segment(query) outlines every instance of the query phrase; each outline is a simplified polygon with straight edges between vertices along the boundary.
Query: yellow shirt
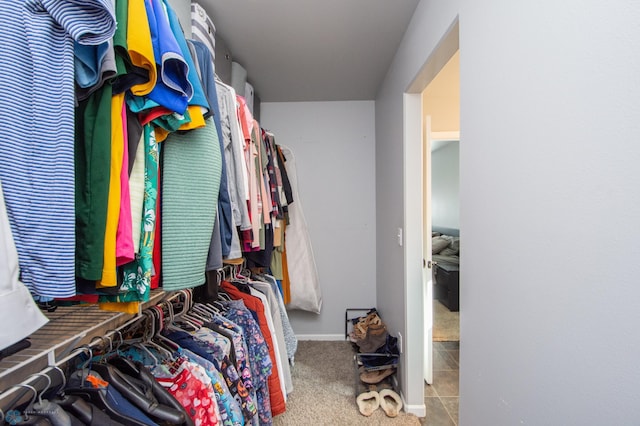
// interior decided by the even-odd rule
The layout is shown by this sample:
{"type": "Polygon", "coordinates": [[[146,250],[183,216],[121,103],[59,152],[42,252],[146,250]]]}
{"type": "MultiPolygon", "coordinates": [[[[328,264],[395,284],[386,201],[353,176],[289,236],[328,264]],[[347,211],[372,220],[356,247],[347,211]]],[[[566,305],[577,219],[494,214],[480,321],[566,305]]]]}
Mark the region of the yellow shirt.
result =
{"type": "Polygon", "coordinates": [[[111,135],[111,161],[107,218],[105,234],[103,267],[102,278],[97,284],[97,287],[114,287],[117,285],[116,262],[116,238],[119,219],[121,195],[121,184],[120,180],[124,152],[124,133],[122,117],[122,110],[125,100],[125,95],[123,93],[112,96],[111,113],[111,124],[112,128],[111,135]]]}
{"type": "Polygon", "coordinates": [[[144,0],[129,0],[128,7],[127,42],[129,55],[134,66],[148,70],[149,78],[148,82],[139,84],[132,87],[131,91],[134,95],[141,96],[149,94],[156,85],[157,77],[157,71],[149,26],[144,0]]]}

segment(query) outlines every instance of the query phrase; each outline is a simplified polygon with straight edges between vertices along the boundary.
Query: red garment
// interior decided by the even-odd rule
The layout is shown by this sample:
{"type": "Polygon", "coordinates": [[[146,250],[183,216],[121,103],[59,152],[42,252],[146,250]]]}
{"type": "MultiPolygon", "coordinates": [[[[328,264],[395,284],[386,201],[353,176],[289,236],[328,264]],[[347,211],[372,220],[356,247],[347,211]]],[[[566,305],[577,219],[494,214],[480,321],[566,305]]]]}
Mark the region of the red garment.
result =
{"type": "Polygon", "coordinates": [[[188,368],[184,368],[177,376],[171,379],[167,378],[156,378],[157,381],[167,387],[169,391],[184,408],[196,425],[209,426],[214,426],[218,425],[215,409],[216,400],[212,390],[210,392],[206,386],[191,373],[188,368]]]}
{"type": "Polygon", "coordinates": [[[283,414],[286,410],[286,403],[284,397],[283,390],[280,385],[279,374],[272,335],[269,329],[266,317],[264,306],[261,300],[251,295],[244,293],[228,282],[222,280],[221,285],[222,289],[233,299],[238,300],[242,300],[247,308],[257,313],[259,326],[269,350],[269,354],[272,360],[272,372],[268,379],[268,384],[272,416],[283,414]]]}
{"type": "Polygon", "coordinates": [[[138,115],[140,121],[143,126],[149,123],[153,120],[157,118],[165,115],[169,115],[174,113],[174,111],[164,107],[159,106],[143,112],[138,115]]]}
{"type": "Polygon", "coordinates": [[[79,295],[73,296],[66,298],[55,298],[55,300],[68,302],[66,301],[83,302],[92,304],[96,304],[98,303],[99,295],[97,294],[82,294],[84,295],[79,295]]]}

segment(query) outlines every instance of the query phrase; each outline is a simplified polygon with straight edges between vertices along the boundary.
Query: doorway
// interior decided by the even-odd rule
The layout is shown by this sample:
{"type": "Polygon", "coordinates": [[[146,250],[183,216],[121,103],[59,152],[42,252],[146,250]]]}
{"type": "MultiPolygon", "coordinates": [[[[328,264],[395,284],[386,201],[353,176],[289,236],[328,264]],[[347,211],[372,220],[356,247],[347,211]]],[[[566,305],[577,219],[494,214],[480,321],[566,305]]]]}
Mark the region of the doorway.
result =
{"type": "Polygon", "coordinates": [[[459,187],[460,91],[460,55],[458,50],[422,92],[422,112],[425,124],[424,128],[423,189],[424,204],[423,213],[423,249],[432,262],[431,277],[424,278],[433,278],[433,341],[444,342],[452,342],[459,341],[459,291],[459,282],[447,282],[459,278],[459,251],[460,243],[459,220],[460,214],[459,187]],[[437,283],[438,270],[441,278],[437,283]]]}
{"type": "MultiPolygon", "coordinates": [[[[459,50],[459,22],[454,21],[404,94],[404,142],[403,146],[404,176],[404,204],[405,242],[404,246],[405,262],[405,277],[407,284],[407,294],[423,294],[421,299],[407,298],[407,316],[415,318],[423,317],[423,327],[415,327],[422,330],[420,337],[425,343],[415,355],[420,357],[420,362],[423,366],[423,373],[419,383],[409,379],[408,387],[417,392],[418,384],[422,388],[420,392],[430,392],[424,380],[433,381],[433,349],[432,334],[433,304],[432,281],[430,224],[431,206],[426,204],[430,200],[424,194],[426,182],[422,180],[423,168],[430,166],[424,164],[424,158],[430,158],[430,150],[423,146],[426,132],[426,119],[423,113],[422,94],[439,73],[459,50]],[[430,238],[424,238],[426,233],[430,238]]],[[[425,397],[425,408],[430,411],[432,399],[425,397]]],[[[456,377],[456,400],[458,386],[456,377]]],[[[408,353],[407,358],[413,358],[408,353]]]]}
{"type": "Polygon", "coordinates": [[[459,393],[459,349],[460,345],[459,314],[459,260],[460,238],[459,163],[460,115],[459,52],[458,50],[422,92],[423,136],[423,248],[427,261],[423,276],[425,288],[425,330],[425,354],[431,354],[431,363],[425,363],[426,405],[430,411],[440,411],[443,416],[448,415],[455,425],[458,421],[459,393]],[[428,308],[432,308],[432,317],[428,316],[428,308]],[[431,328],[427,325],[431,319],[431,328]]]}

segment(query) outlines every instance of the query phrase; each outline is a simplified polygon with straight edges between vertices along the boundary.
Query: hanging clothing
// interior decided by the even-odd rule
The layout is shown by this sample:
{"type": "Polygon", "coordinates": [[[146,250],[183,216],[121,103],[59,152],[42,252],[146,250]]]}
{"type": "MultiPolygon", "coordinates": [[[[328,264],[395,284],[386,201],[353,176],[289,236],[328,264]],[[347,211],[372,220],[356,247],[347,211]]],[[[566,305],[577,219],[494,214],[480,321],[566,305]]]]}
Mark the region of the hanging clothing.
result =
{"type": "Polygon", "coordinates": [[[75,158],[75,261],[75,273],[80,278],[93,281],[99,280],[102,276],[104,257],[104,248],[111,167],[111,110],[112,86],[108,84],[92,94],[77,107],[76,113],[75,158]]]}
{"type": "MultiPolygon", "coordinates": [[[[242,328],[246,339],[249,357],[252,370],[253,385],[255,389],[257,397],[257,405],[260,424],[265,424],[270,425],[272,421],[272,410],[270,398],[270,387],[273,382],[272,375],[274,365],[271,356],[269,347],[258,323],[253,316],[242,300],[234,300],[222,303],[228,308],[225,316],[242,328]]],[[[277,378],[274,378],[276,383],[278,382],[277,378]]],[[[233,287],[230,283],[225,284],[233,287]]]]}
{"type": "Polygon", "coordinates": [[[221,156],[213,119],[209,118],[205,127],[182,134],[171,134],[164,143],[162,215],[162,254],[163,288],[168,291],[194,287],[204,284],[207,257],[216,215],[221,173],[221,156]]]}
{"type": "Polygon", "coordinates": [[[145,2],[141,0],[116,0],[116,6],[118,21],[118,28],[114,41],[119,60],[118,72],[119,76],[114,85],[114,92],[119,93],[130,90],[133,95],[140,96],[148,95],[156,85],[158,77],[145,2]]]}
{"type": "Polygon", "coordinates": [[[100,296],[101,309],[122,311],[133,313],[138,312],[137,302],[148,300],[149,296],[153,266],[152,256],[153,252],[156,220],[156,201],[158,182],[158,170],[159,146],[155,139],[153,129],[148,124],[144,126],[144,143],[140,144],[144,154],[144,183],[143,204],[142,208],[143,216],[139,223],[141,228],[139,253],[135,261],[123,266],[123,281],[118,296],[100,296]],[[129,301],[129,305],[124,303],[129,301]]]}
{"type": "Polygon", "coordinates": [[[108,81],[117,74],[117,67],[113,39],[96,46],[87,46],[76,42],[74,45],[75,65],[76,97],[78,101],[85,100],[93,92],[101,88],[104,83],[108,81]]]}
{"type": "Polygon", "coordinates": [[[222,257],[229,255],[232,236],[232,232],[237,232],[233,226],[231,214],[232,209],[228,187],[229,182],[226,161],[224,161],[224,143],[220,117],[220,112],[215,79],[215,71],[213,67],[213,61],[209,52],[204,44],[200,42],[191,40],[189,44],[195,54],[193,56],[197,65],[204,92],[211,108],[210,113],[213,117],[218,137],[222,159],[221,163],[222,171],[218,201],[218,217],[216,223],[216,229],[219,229],[219,234],[214,236],[212,240],[210,251],[214,251],[214,245],[217,253],[217,246],[220,246],[220,257],[210,258],[208,262],[208,270],[218,269],[222,267],[222,257]],[[219,265],[214,268],[213,265],[219,265]]]}
{"type": "Polygon", "coordinates": [[[243,231],[252,228],[247,205],[248,199],[248,184],[247,165],[244,153],[244,140],[237,117],[236,95],[234,89],[216,79],[216,85],[220,115],[221,128],[223,140],[225,160],[228,172],[229,194],[234,222],[243,231]]]}
{"type": "Polygon", "coordinates": [[[191,2],[191,27],[193,39],[203,43],[209,51],[213,62],[215,59],[215,39],[216,29],[214,24],[203,7],[195,2],[191,2]]]}
{"type": "Polygon", "coordinates": [[[159,78],[155,86],[147,96],[156,103],[180,114],[184,114],[189,101],[193,95],[193,87],[187,76],[189,71],[187,63],[174,34],[171,29],[167,15],[161,0],[145,0],[145,4],[156,63],[160,72],[159,78]]]}
{"type": "Polygon", "coordinates": [[[48,298],[73,296],[75,292],[74,123],[74,40],[84,44],[100,44],[113,37],[116,26],[112,0],[71,1],[67,0],[6,0],[0,9],[0,22],[4,31],[0,41],[0,93],[4,93],[0,100],[0,118],[3,123],[12,123],[0,129],[0,175],[5,193],[5,202],[20,261],[22,279],[27,287],[36,295],[48,298]],[[24,96],[24,102],[16,101],[24,96]]]}
{"type": "Polygon", "coordinates": [[[3,333],[0,334],[0,349],[3,349],[30,335],[49,321],[36,305],[24,284],[19,281],[18,255],[15,247],[4,201],[2,185],[0,180],[0,324],[10,324],[10,327],[4,327],[3,333]]]}
{"type": "Polygon", "coordinates": [[[121,194],[121,172],[123,163],[124,135],[122,117],[122,110],[124,106],[124,93],[112,96],[111,107],[111,160],[109,190],[106,227],[105,232],[105,240],[103,249],[104,257],[103,268],[101,279],[96,285],[98,288],[103,287],[113,287],[117,286],[116,266],[116,239],[120,212],[121,194]]]}
{"type": "Polygon", "coordinates": [[[286,167],[292,190],[293,199],[297,200],[288,207],[290,222],[286,229],[285,237],[287,268],[290,284],[291,299],[288,308],[297,309],[316,313],[320,313],[322,302],[322,297],[316,265],[310,238],[300,199],[297,190],[297,178],[295,158],[290,148],[281,145],[281,149],[286,161],[286,167]]]}
{"type": "Polygon", "coordinates": [[[126,105],[123,101],[121,114],[123,126],[123,156],[120,179],[121,189],[121,194],[120,211],[116,239],[116,265],[121,266],[135,260],[135,255],[132,237],[132,219],[130,187],[129,181],[128,164],[129,164],[128,135],[127,129],[128,125],[127,109],[126,105]]]}
{"type": "Polygon", "coordinates": [[[279,373],[274,344],[274,339],[269,328],[264,306],[261,301],[253,296],[242,292],[229,282],[222,281],[221,288],[230,295],[233,299],[242,300],[245,306],[257,315],[260,329],[269,350],[269,356],[272,362],[272,373],[268,375],[269,399],[271,407],[271,412],[273,416],[281,414],[286,411],[286,406],[284,392],[280,384],[279,373]]]}
{"type": "Polygon", "coordinates": [[[296,352],[298,343],[297,338],[290,323],[285,306],[283,298],[278,285],[274,277],[267,274],[259,274],[256,278],[263,280],[270,285],[272,291],[278,305],[281,319],[287,355],[289,360],[293,360],[296,352]]]}

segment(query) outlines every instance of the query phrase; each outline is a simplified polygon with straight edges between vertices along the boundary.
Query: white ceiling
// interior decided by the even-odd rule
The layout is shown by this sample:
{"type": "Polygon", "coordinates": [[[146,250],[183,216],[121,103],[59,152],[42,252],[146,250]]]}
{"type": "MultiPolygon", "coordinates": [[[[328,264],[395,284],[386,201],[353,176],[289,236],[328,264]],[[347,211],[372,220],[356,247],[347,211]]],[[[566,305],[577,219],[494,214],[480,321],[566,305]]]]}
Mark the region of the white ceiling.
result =
{"type": "Polygon", "coordinates": [[[218,36],[222,38],[231,52],[233,60],[241,64],[248,72],[248,78],[262,102],[303,101],[374,100],[377,90],[385,75],[419,0],[199,0],[215,24],[218,36]]]}

